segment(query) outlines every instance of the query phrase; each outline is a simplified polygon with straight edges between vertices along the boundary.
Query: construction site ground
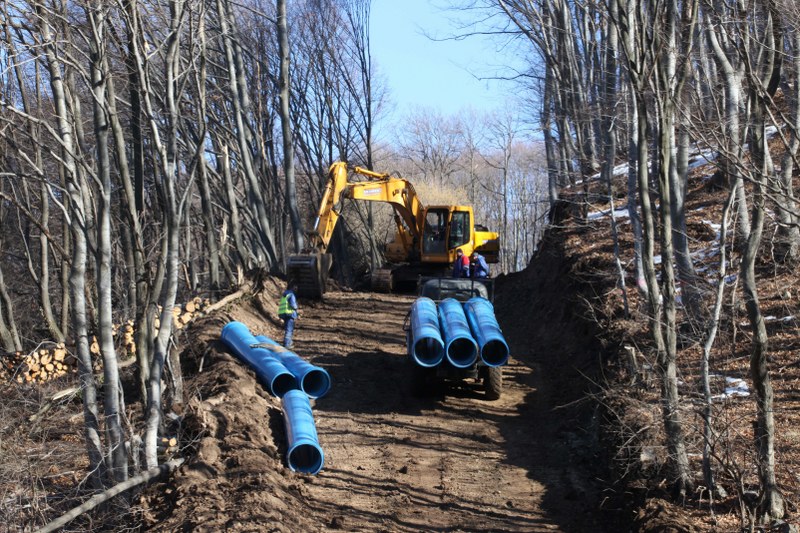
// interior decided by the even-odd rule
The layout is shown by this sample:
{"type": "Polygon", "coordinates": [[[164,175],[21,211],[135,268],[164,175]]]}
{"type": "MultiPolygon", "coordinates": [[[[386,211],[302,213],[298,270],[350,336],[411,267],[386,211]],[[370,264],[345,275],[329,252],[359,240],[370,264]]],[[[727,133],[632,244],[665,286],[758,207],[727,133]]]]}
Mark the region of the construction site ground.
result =
{"type": "Polygon", "coordinates": [[[256,380],[253,372],[227,352],[218,339],[221,328],[231,319],[245,323],[253,333],[280,339],[280,325],[272,312],[281,288],[279,280],[268,279],[259,294],[235,301],[219,313],[197,320],[186,333],[190,341],[183,355],[188,405],[184,406],[181,441],[189,443],[189,460],[168,483],[152,487],[140,500],[145,526],[154,531],[454,531],[600,531],[621,517],[601,509],[602,461],[597,455],[592,413],[581,400],[589,390],[597,354],[591,348],[590,335],[573,316],[555,284],[548,295],[531,285],[532,271],[497,280],[496,314],[511,347],[512,359],[504,369],[504,394],[497,402],[484,399],[481,385],[470,380],[420,398],[411,395],[403,323],[414,296],[363,292],[329,292],[323,302],[302,302],[294,351],[330,372],[333,383],[330,393],[312,404],[325,466],[318,475],[296,474],[285,467],[285,434],[279,400],[269,395],[256,380]]]}

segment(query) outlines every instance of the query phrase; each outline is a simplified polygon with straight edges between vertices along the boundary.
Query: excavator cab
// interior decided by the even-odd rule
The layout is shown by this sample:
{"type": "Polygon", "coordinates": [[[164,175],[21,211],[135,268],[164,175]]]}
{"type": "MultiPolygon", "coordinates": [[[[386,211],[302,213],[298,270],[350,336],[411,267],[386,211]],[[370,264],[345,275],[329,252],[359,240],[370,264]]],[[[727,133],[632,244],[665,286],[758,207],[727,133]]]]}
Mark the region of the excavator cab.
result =
{"type": "Polygon", "coordinates": [[[425,216],[425,224],[423,230],[423,244],[422,256],[427,260],[436,257],[445,258],[447,253],[447,226],[449,213],[446,209],[438,208],[429,208],[425,216]]]}
{"type": "Polygon", "coordinates": [[[437,207],[427,208],[425,216],[425,224],[423,230],[422,252],[421,257],[423,262],[444,264],[452,262],[455,256],[455,249],[471,242],[471,224],[472,214],[471,210],[461,209],[457,207],[449,206],[437,207]]]}

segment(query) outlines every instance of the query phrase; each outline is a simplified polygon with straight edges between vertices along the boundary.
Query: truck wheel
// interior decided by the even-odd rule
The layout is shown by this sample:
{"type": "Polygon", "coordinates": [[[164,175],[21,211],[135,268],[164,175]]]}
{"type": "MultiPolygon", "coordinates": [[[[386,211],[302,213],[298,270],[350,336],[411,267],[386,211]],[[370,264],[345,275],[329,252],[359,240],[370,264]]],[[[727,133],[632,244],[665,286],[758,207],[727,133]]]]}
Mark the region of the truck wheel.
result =
{"type": "Polygon", "coordinates": [[[485,396],[487,400],[496,400],[500,398],[502,394],[503,382],[502,367],[491,367],[486,369],[484,376],[483,384],[485,389],[485,396]]]}
{"type": "Polygon", "coordinates": [[[412,361],[409,361],[410,387],[412,396],[420,398],[432,396],[434,383],[432,379],[430,379],[431,373],[430,369],[418,365],[412,361]]]}

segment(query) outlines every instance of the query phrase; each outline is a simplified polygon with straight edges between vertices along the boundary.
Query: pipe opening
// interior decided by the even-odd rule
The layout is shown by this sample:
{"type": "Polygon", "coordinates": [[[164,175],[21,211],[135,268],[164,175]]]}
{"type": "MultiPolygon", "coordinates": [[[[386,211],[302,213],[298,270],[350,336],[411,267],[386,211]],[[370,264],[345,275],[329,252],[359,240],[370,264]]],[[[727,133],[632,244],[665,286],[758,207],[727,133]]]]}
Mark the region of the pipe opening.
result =
{"type": "Polygon", "coordinates": [[[269,387],[273,394],[281,399],[288,391],[298,389],[298,384],[296,378],[292,375],[288,373],[284,373],[277,376],[273,379],[269,387]]]}
{"type": "Polygon", "coordinates": [[[486,365],[491,367],[504,365],[507,363],[509,356],[509,350],[507,345],[503,342],[499,340],[491,340],[485,343],[481,351],[481,359],[486,365]]]}
{"type": "Polygon", "coordinates": [[[294,471],[305,473],[314,474],[318,473],[321,469],[323,465],[323,454],[320,447],[310,443],[296,444],[287,454],[287,461],[290,468],[294,471]]]}
{"type": "Polygon", "coordinates": [[[413,343],[413,350],[412,354],[415,361],[421,366],[428,367],[432,367],[440,364],[444,357],[444,347],[442,342],[432,337],[423,337],[413,343]]]}
{"type": "Polygon", "coordinates": [[[313,398],[318,398],[326,394],[329,390],[331,386],[331,382],[329,374],[323,369],[318,368],[309,371],[302,377],[301,387],[304,392],[309,396],[313,398]]]}
{"type": "Polygon", "coordinates": [[[451,341],[447,348],[447,357],[449,362],[454,366],[458,368],[465,368],[474,364],[477,359],[477,347],[472,339],[466,337],[462,337],[451,341]]]}

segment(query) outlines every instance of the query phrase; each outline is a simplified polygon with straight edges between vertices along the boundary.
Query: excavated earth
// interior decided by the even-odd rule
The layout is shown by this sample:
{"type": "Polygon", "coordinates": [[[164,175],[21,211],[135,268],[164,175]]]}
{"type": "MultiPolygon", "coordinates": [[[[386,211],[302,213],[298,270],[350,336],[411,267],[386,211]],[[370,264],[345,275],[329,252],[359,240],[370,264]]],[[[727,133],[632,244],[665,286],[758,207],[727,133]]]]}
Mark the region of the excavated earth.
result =
{"type": "Polygon", "coordinates": [[[340,291],[329,292],[322,302],[303,302],[295,338],[295,352],[330,372],[333,384],[329,394],[311,403],[320,443],[324,451],[324,468],[316,475],[293,473],[285,464],[285,432],[279,400],[269,395],[251,370],[227,352],[219,340],[220,329],[230,320],[242,321],[255,333],[280,339],[280,326],[273,314],[282,282],[268,278],[260,291],[192,324],[182,356],[187,402],[182,411],[180,443],[188,460],[169,481],[151,487],[141,498],[145,528],[154,531],[526,531],[617,531],[624,518],[602,497],[606,464],[597,441],[596,416],[587,400],[602,355],[593,330],[584,319],[564,261],[558,247],[545,244],[527,271],[496,279],[495,311],[512,350],[511,362],[504,369],[504,394],[498,401],[487,401],[480,384],[469,381],[422,398],[410,394],[403,324],[414,296],[340,291]]]}

